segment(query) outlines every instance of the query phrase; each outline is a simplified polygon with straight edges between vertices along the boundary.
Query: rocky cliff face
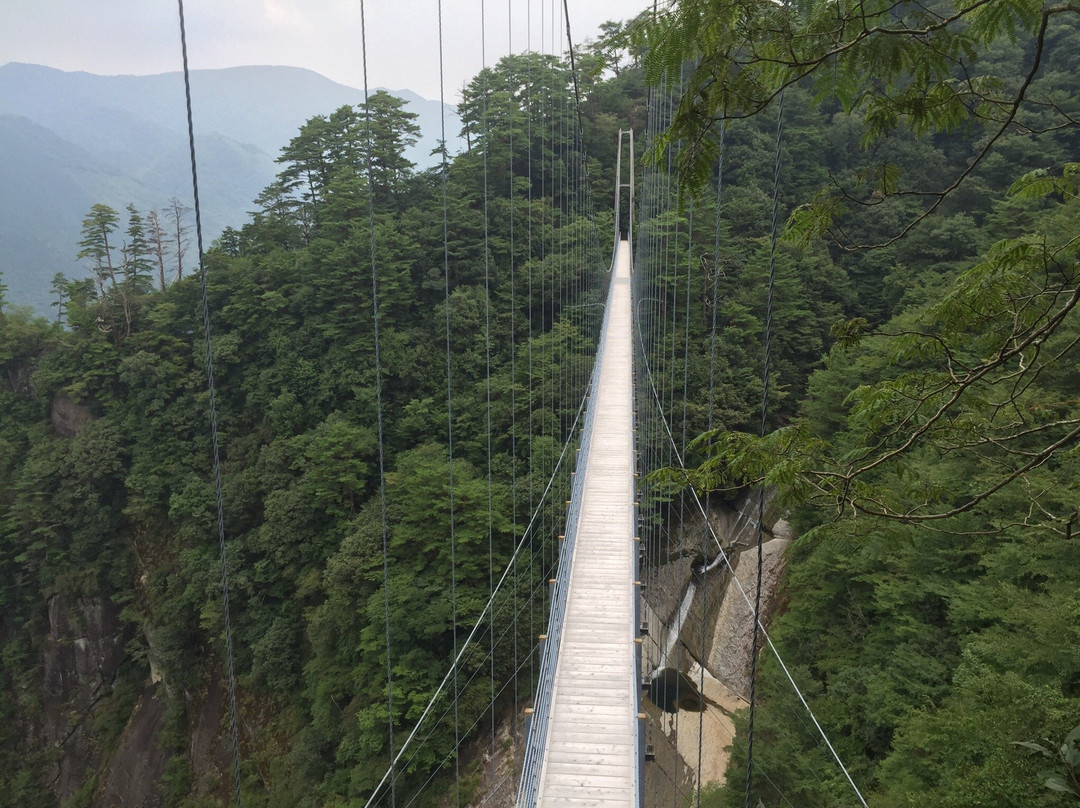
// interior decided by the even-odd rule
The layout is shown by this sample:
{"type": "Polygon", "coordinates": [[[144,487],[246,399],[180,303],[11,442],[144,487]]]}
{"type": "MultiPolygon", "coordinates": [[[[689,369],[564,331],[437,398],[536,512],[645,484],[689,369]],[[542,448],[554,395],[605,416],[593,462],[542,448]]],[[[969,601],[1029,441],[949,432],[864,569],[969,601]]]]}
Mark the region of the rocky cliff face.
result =
{"type": "MultiPolygon", "coordinates": [[[[106,598],[56,592],[43,606],[48,628],[37,645],[37,673],[18,700],[22,706],[18,720],[26,752],[46,762],[40,777],[59,805],[75,802],[100,808],[119,805],[152,808],[160,804],[160,783],[166,758],[161,740],[166,705],[147,678],[145,662],[132,659],[126,650],[137,628],[121,618],[119,607],[106,598]]],[[[49,402],[49,424],[59,438],[76,438],[93,418],[91,408],[62,395],[49,402]]]]}
{"type": "MultiPolygon", "coordinates": [[[[36,676],[24,678],[26,691],[19,694],[17,724],[23,751],[45,764],[40,778],[59,805],[75,804],[97,808],[158,808],[162,803],[162,780],[174,749],[166,742],[169,704],[189,717],[187,728],[174,725],[175,735],[189,738],[185,763],[199,796],[219,796],[215,791],[229,765],[231,750],[222,741],[222,690],[214,684],[199,693],[174,692],[156,669],[152,632],[121,619],[120,608],[106,598],[54,593],[43,607],[42,629],[47,617],[47,630],[36,643],[36,676]],[[138,660],[128,654],[128,646],[143,648],[138,660]],[[143,642],[132,643],[138,632],[143,642]]],[[[60,438],[76,438],[94,418],[91,408],[59,394],[48,404],[50,428],[60,438]]],[[[4,623],[0,630],[10,635],[17,629],[4,623]]]]}
{"type": "MultiPolygon", "coordinates": [[[[751,659],[752,611],[757,579],[756,536],[757,501],[748,499],[738,510],[713,506],[708,520],[730,563],[724,561],[712,540],[706,553],[700,546],[705,527],[700,511],[687,511],[668,528],[674,539],[666,554],[668,562],[645,570],[643,617],[649,631],[643,642],[643,674],[653,682],[642,702],[646,713],[646,742],[652,757],[645,770],[645,805],[670,804],[673,793],[692,794],[699,779],[704,786],[723,782],[735,734],[734,713],[746,707],[751,659]]],[[[483,758],[484,776],[470,807],[512,805],[524,735],[511,744],[507,728],[512,717],[506,716],[500,726],[500,749],[494,761],[483,758]]],[[[766,500],[762,580],[762,621],[767,625],[776,607],[778,591],[786,568],[785,551],[794,537],[790,527],[766,500]]],[[[478,747],[465,756],[473,764],[485,753],[478,747]]]]}
{"type": "Polygon", "coordinates": [[[161,782],[169,756],[162,742],[165,720],[166,704],[151,685],[143,689],[116,748],[98,779],[100,785],[93,804],[94,808],[111,808],[115,806],[133,806],[137,808],[158,808],[162,805],[161,782]]]}
{"type": "Polygon", "coordinates": [[[55,433],[63,438],[74,438],[93,417],[89,407],[79,404],[64,396],[56,396],[49,406],[49,419],[55,433]]]}
{"type": "MultiPolygon", "coordinates": [[[[705,527],[700,512],[688,512],[671,532],[676,538],[668,556],[672,560],[651,571],[645,594],[645,612],[651,632],[644,646],[644,670],[667,689],[675,687],[679,693],[655,693],[645,707],[650,716],[648,741],[654,748],[657,762],[647,774],[658,793],[670,793],[670,782],[682,786],[697,779],[699,736],[704,753],[701,757],[700,772],[703,785],[722,780],[734,734],[733,712],[746,706],[752,653],[753,609],[757,583],[757,502],[747,500],[738,511],[714,507],[708,519],[724,551],[723,556],[711,539],[703,551],[701,539],[705,527]]],[[[767,627],[786,568],[785,552],[793,537],[790,526],[765,504],[761,602],[762,621],[767,627]]]]}
{"type": "Polygon", "coordinates": [[[31,729],[31,742],[35,747],[58,750],[47,774],[47,781],[61,803],[75,794],[104,763],[104,752],[96,741],[94,727],[96,717],[112,694],[113,684],[125,656],[126,634],[115,605],[99,598],[83,598],[73,601],[55,594],[48,602],[49,630],[42,653],[41,712],[31,729]]]}
{"type": "Polygon", "coordinates": [[[213,681],[205,693],[168,695],[167,683],[155,681],[145,663],[131,661],[124,649],[137,629],[121,620],[117,606],[100,598],[69,599],[55,594],[48,603],[49,632],[41,653],[40,706],[28,723],[27,742],[31,750],[53,750],[43,779],[60,805],[76,800],[93,808],[158,808],[163,804],[162,783],[170,759],[177,751],[166,744],[167,715],[170,699],[181,700],[188,716],[186,760],[198,796],[219,798],[222,784],[230,779],[231,750],[224,740],[224,701],[221,687],[213,681]]]}

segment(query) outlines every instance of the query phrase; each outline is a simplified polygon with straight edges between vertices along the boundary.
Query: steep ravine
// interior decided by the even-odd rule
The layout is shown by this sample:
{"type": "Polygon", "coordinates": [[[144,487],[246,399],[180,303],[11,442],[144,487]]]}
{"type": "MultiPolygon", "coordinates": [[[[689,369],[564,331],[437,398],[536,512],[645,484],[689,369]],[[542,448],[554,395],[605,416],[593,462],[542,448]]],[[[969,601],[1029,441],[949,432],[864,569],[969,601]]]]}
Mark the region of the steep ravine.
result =
{"type": "MultiPolygon", "coordinates": [[[[646,766],[645,805],[670,804],[673,784],[684,794],[691,794],[697,783],[700,738],[700,769],[702,786],[723,782],[734,735],[733,713],[746,707],[751,657],[752,607],[756,583],[756,521],[744,514],[757,514],[756,500],[745,502],[739,511],[714,505],[710,518],[713,531],[720,539],[746,599],[733,583],[732,575],[713,544],[706,572],[694,574],[693,565],[701,561],[700,544],[704,525],[700,513],[686,513],[669,532],[679,540],[665,551],[672,560],[647,573],[643,617],[649,628],[643,643],[643,668],[646,679],[656,671],[664,671],[642,701],[647,714],[646,741],[652,755],[646,766]]],[[[499,744],[494,760],[479,746],[468,751],[466,769],[480,773],[480,782],[469,804],[470,808],[511,808],[514,802],[516,779],[510,776],[520,764],[524,741],[520,723],[513,739],[509,730],[512,717],[504,714],[498,730],[499,744]]],[[[786,566],[784,551],[793,538],[791,527],[767,503],[764,522],[762,609],[766,626],[776,607],[777,594],[786,566]]]]}
{"type": "MultiPolygon", "coordinates": [[[[169,682],[161,680],[150,630],[125,620],[120,606],[105,597],[71,594],[61,588],[42,605],[47,616],[47,631],[37,648],[37,674],[27,692],[20,695],[22,752],[46,762],[39,780],[60,806],[157,808],[163,804],[163,779],[174,751],[168,743],[169,682]]],[[[181,694],[188,718],[183,734],[188,745],[186,762],[195,783],[207,782],[211,791],[229,765],[229,752],[221,740],[222,698],[215,679],[206,692],[181,694]]],[[[50,425],[56,437],[75,439],[93,419],[90,408],[58,395],[49,408],[50,425]]]]}
{"type": "MultiPolygon", "coordinates": [[[[701,538],[704,526],[700,512],[673,518],[674,545],[665,549],[666,561],[646,572],[644,618],[650,630],[643,643],[645,676],[656,680],[646,697],[647,739],[653,758],[646,770],[646,805],[670,798],[672,782],[685,791],[694,787],[699,769],[703,785],[722,781],[733,736],[732,714],[745,706],[750,663],[751,611],[755,583],[754,520],[744,515],[757,513],[752,501],[737,512],[714,506],[710,519],[734,569],[734,577],[713,546],[702,563],[701,538]]],[[[123,620],[119,607],[105,599],[54,594],[48,602],[48,635],[40,649],[40,709],[26,727],[25,742],[31,751],[53,750],[44,781],[60,805],[77,803],[98,808],[119,805],[155,808],[163,804],[163,783],[174,753],[165,739],[178,733],[168,730],[168,682],[161,682],[150,632],[144,631],[145,643],[131,643],[140,628],[123,620]],[[127,648],[146,645],[146,660],[131,657],[127,648]]],[[[221,688],[212,684],[206,692],[184,693],[184,762],[194,793],[217,797],[228,779],[229,755],[224,738],[224,708],[221,688]]],[[[475,804],[512,805],[521,726],[511,735],[509,715],[500,725],[498,751],[492,760],[480,744],[466,756],[479,780],[475,804]]],[[[773,611],[775,593],[784,573],[784,550],[791,539],[790,528],[767,507],[763,594],[765,622],[773,611]]],[[[58,399],[50,411],[53,430],[63,438],[76,436],[91,418],[88,410],[58,399]]],[[[267,717],[250,715],[240,745],[247,746],[267,717]]]]}
{"type": "MultiPolygon", "coordinates": [[[[719,538],[734,574],[711,540],[706,561],[702,562],[701,541],[704,525],[700,513],[687,513],[673,532],[679,546],[668,548],[669,562],[660,565],[645,582],[645,613],[650,632],[644,644],[644,676],[651,682],[645,703],[648,720],[647,739],[653,758],[646,771],[646,805],[671,793],[672,783],[684,792],[696,786],[699,768],[702,785],[722,783],[734,736],[733,713],[745,707],[748,694],[753,623],[752,612],[756,586],[756,520],[745,515],[757,513],[756,500],[744,502],[739,511],[714,506],[710,515],[713,533],[719,538]]],[[[766,506],[762,580],[762,621],[767,627],[785,569],[785,550],[793,538],[790,526],[766,506]]]]}

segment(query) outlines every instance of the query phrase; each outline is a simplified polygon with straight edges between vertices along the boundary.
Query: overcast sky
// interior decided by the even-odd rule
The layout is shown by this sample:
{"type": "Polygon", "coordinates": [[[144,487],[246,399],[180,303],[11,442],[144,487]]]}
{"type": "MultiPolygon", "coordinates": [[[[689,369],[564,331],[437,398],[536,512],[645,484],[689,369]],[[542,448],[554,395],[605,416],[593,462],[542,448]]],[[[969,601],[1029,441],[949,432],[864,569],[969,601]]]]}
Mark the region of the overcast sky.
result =
{"type": "MultiPolygon", "coordinates": [[[[0,0],[0,64],[15,61],[102,74],[153,74],[181,69],[177,0],[0,0]]],[[[190,68],[195,69],[264,64],[306,67],[347,86],[362,87],[360,0],[185,0],[190,68]]],[[[462,86],[486,63],[491,65],[511,49],[554,51],[566,44],[561,0],[443,0],[445,100],[455,102],[462,86]],[[486,19],[486,44],[482,50],[481,15],[486,19]]],[[[410,89],[428,98],[439,98],[438,25],[437,0],[366,0],[369,84],[394,89],[410,89]]],[[[633,18],[650,0],[569,0],[570,19],[575,45],[596,36],[600,22],[633,18]]]]}

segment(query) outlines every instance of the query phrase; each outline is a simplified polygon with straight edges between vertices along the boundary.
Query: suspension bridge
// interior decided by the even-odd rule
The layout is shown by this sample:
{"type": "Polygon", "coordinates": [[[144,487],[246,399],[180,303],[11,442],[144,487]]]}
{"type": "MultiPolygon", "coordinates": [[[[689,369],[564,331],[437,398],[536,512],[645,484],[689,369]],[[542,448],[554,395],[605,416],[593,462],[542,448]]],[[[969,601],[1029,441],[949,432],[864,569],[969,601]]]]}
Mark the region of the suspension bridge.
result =
{"type": "MultiPolygon", "coordinates": [[[[552,4],[545,21],[551,53],[569,61],[574,92],[557,102],[547,97],[539,119],[528,118],[552,154],[528,155],[528,218],[510,223],[511,240],[528,235],[527,279],[512,259],[506,270],[526,289],[529,342],[511,351],[512,367],[552,359],[532,338],[563,323],[582,337],[593,364],[564,362],[527,395],[571,403],[545,436],[562,449],[528,461],[530,476],[547,480],[540,495],[527,501],[529,513],[504,570],[489,569],[489,597],[469,632],[459,631],[456,566],[447,583],[454,614],[453,659],[423,711],[408,716],[407,733],[396,727],[392,629],[387,599],[386,638],[389,758],[384,772],[368,790],[365,805],[406,805],[439,799],[426,789],[450,789],[458,806],[476,796],[462,793],[462,760],[489,760],[485,789],[492,804],[531,806],[640,806],[701,800],[703,756],[720,752],[703,746],[707,678],[711,651],[706,654],[709,581],[747,606],[746,619],[753,623],[752,659],[761,643],[775,653],[752,601],[761,590],[760,576],[749,594],[715,530],[712,506],[686,491],[673,498],[647,481],[649,472],[665,466],[681,466],[688,439],[688,375],[694,270],[704,257],[694,253],[693,217],[661,223],[674,204],[671,174],[654,164],[642,178],[635,175],[633,135],[619,131],[610,266],[602,266],[589,158],[586,153],[568,8],[552,4]],[[697,720],[697,758],[678,748],[662,766],[657,747],[668,742],[680,718],[697,720]],[[701,549],[697,564],[683,563],[680,580],[670,559],[696,517],[701,549]],[[556,216],[587,223],[558,243],[549,231],[556,216]],[[535,220],[531,204],[536,186],[553,199],[553,212],[535,220]],[[684,637],[692,611],[700,622],[695,648],[684,637]],[[643,590],[651,586],[672,590],[646,604],[643,590]],[[560,276],[554,268],[559,261],[575,267],[560,276]],[[558,45],[557,27],[567,30],[566,46],[558,45]],[[681,382],[682,415],[674,402],[681,382]],[[507,724],[505,744],[496,736],[507,724]]],[[[453,462],[454,438],[450,256],[445,187],[448,157],[442,156],[448,443],[453,462]]],[[[219,464],[215,455],[237,806],[242,803],[236,704],[228,619],[228,591],[219,464]]],[[[837,766],[851,786],[851,804],[865,803],[783,663],[778,660],[806,713],[795,719],[821,733],[823,768],[837,766]]],[[[379,269],[371,226],[371,277],[379,415],[380,475],[385,478],[379,351],[379,269]]],[[[482,106],[484,283],[490,290],[489,189],[487,107],[482,106]]],[[[647,142],[652,140],[670,117],[676,85],[649,92],[647,142]]],[[[489,512],[492,476],[491,294],[485,304],[489,512]]],[[[759,491],[746,518],[759,549],[763,538],[765,496],[759,491]]],[[[203,293],[211,406],[215,390],[204,272],[203,293]]],[[[450,564],[455,565],[454,480],[450,472],[450,564]]],[[[384,584],[388,590],[386,500],[382,509],[384,584]]],[[[715,346],[717,288],[713,270],[711,335],[705,344],[715,346]]],[[[747,778],[764,777],[747,748],[747,778]]],[[[778,125],[773,244],[781,133],[778,125]]],[[[512,212],[516,185],[513,166],[508,181],[512,212]]],[[[198,218],[196,160],[192,138],[192,167],[198,218]]],[[[527,87],[520,102],[525,110],[535,105],[527,87]]],[[[714,426],[710,381],[708,427],[714,426]]],[[[729,730],[728,745],[746,744],[729,730]]],[[[494,533],[489,513],[489,564],[494,533]]],[[[753,666],[748,699],[753,716],[753,666]]],[[[717,175],[717,212],[722,183],[717,175]]]]}
{"type": "Polygon", "coordinates": [[[616,248],[611,284],[576,473],[582,482],[574,487],[553,607],[541,670],[540,690],[533,715],[520,789],[522,804],[587,804],[599,806],[636,806],[641,793],[639,760],[643,751],[643,733],[639,719],[641,661],[636,621],[639,613],[636,576],[632,393],[632,352],[629,242],[621,241],[616,248]]]}

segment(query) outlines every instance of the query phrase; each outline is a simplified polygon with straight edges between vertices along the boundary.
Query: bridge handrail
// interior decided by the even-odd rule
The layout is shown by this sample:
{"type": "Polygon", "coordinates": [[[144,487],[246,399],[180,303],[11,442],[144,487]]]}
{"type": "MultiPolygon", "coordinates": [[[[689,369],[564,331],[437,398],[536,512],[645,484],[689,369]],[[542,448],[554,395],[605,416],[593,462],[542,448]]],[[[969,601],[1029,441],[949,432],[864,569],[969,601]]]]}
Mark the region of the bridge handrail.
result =
{"type": "Polygon", "coordinates": [[[570,431],[557,461],[536,507],[511,556],[498,581],[490,593],[488,600],[450,667],[447,671],[406,740],[397,751],[393,759],[363,807],[371,808],[387,783],[391,774],[396,768],[437,701],[445,690],[455,669],[460,663],[483,624],[485,619],[494,606],[495,599],[525,547],[526,542],[538,521],[572,442],[572,435],[583,416],[587,412],[590,396],[583,396],[570,431]]]}
{"type": "MultiPolygon", "coordinates": [[[[583,471],[587,463],[593,425],[596,413],[596,397],[606,335],[610,318],[610,309],[606,307],[590,381],[582,433],[571,491],[571,499],[564,536],[560,548],[558,568],[552,590],[552,602],[541,660],[537,693],[527,734],[525,751],[516,804],[525,808],[534,807],[542,767],[554,680],[569,588],[569,578],[581,506],[581,494],[585,476],[583,471]]],[[[610,266],[612,284],[615,278],[615,255],[610,266]]]]}

